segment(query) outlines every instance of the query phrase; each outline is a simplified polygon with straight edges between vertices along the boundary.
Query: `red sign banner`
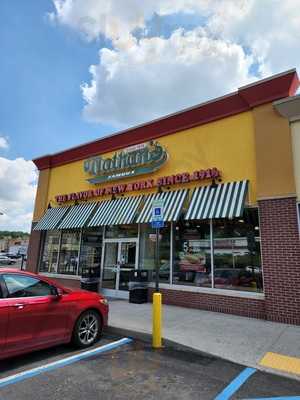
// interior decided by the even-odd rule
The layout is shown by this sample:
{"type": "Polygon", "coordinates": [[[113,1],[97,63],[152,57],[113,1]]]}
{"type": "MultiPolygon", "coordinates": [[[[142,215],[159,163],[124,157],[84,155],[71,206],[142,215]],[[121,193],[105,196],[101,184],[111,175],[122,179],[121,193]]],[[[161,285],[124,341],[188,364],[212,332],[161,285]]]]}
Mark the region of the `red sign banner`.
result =
{"type": "Polygon", "coordinates": [[[131,183],[115,185],[103,188],[92,189],[84,191],[67,194],[64,194],[55,196],[55,200],[59,203],[63,203],[76,200],[86,200],[92,198],[115,194],[122,194],[128,192],[137,191],[159,187],[166,187],[174,185],[187,183],[195,181],[200,181],[220,178],[221,174],[217,168],[208,168],[210,169],[195,171],[192,173],[185,172],[174,175],[166,176],[155,179],[148,179],[131,183]]]}

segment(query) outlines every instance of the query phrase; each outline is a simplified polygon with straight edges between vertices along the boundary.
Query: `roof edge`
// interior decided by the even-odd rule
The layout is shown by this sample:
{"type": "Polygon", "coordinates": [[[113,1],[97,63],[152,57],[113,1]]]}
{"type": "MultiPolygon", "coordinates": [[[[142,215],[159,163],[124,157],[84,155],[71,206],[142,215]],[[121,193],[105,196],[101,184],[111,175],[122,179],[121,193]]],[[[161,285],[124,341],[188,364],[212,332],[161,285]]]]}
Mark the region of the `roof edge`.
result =
{"type": "Polygon", "coordinates": [[[282,117],[286,118],[291,122],[299,121],[300,119],[300,94],[293,96],[281,99],[274,102],[273,101],[273,106],[282,117]]]}
{"type": "Polygon", "coordinates": [[[247,111],[254,107],[294,95],[299,86],[299,80],[296,69],[292,69],[239,88],[238,91],[226,95],[168,115],[124,130],[113,134],[51,155],[47,155],[33,159],[36,166],[40,170],[62,165],[119,149],[154,139],[197,126],[218,120],[247,111]]]}

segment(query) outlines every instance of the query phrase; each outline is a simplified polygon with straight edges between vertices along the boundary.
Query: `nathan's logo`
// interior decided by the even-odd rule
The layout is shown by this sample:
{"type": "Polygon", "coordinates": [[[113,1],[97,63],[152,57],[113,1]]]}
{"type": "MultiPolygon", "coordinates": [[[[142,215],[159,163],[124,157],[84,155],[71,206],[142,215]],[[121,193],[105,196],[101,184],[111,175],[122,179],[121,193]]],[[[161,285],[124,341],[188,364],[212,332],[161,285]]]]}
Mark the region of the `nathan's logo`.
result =
{"type": "Polygon", "coordinates": [[[168,155],[165,149],[157,142],[150,142],[128,148],[120,152],[115,153],[113,157],[104,159],[101,156],[88,159],[84,161],[84,171],[93,176],[87,180],[91,183],[96,184],[129,177],[153,172],[159,169],[168,159],[168,155]]]}

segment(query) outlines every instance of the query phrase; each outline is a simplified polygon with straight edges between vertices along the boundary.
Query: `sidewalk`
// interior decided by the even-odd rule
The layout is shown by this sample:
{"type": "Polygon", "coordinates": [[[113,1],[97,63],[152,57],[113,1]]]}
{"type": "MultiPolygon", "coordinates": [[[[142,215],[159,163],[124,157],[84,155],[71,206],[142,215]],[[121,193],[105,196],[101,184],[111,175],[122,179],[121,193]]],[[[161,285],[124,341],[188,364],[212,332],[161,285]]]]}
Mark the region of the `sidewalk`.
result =
{"type": "MultiPolygon", "coordinates": [[[[200,310],[163,305],[163,337],[175,342],[212,355],[251,367],[262,369],[268,369],[259,364],[261,359],[269,352],[299,358],[299,360],[292,360],[300,365],[300,326],[287,325],[260,320],[200,310]]],[[[152,327],[152,307],[151,303],[141,304],[132,304],[127,301],[112,299],[110,303],[109,327],[125,329],[150,334],[152,327]]],[[[276,371],[285,375],[283,371],[276,371]]]]}

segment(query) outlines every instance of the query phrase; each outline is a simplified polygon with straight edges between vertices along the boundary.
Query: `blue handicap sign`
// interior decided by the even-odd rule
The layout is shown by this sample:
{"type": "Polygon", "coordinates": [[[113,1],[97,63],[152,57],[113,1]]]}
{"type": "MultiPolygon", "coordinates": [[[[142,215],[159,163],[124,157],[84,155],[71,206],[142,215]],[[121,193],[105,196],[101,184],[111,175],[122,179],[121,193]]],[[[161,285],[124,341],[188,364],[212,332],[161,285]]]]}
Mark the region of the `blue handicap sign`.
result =
{"type": "Polygon", "coordinates": [[[151,221],[151,224],[152,228],[158,229],[159,228],[163,228],[164,226],[164,222],[160,220],[156,221],[151,221]]]}
{"type": "Polygon", "coordinates": [[[156,216],[160,216],[161,214],[161,208],[160,207],[156,207],[154,210],[155,217],[156,216]]]}
{"type": "Polygon", "coordinates": [[[154,200],[152,204],[152,213],[151,226],[156,229],[164,227],[164,202],[161,198],[161,200],[154,200]]]}

